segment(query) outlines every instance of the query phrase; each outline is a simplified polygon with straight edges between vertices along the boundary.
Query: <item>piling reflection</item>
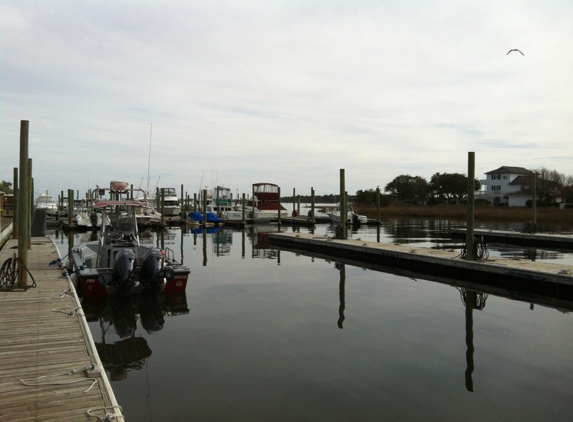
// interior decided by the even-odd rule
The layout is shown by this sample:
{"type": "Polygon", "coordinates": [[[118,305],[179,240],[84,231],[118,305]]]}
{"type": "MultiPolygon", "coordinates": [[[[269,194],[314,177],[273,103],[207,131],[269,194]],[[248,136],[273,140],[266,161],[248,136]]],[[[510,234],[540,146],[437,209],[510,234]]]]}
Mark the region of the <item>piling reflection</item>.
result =
{"type": "Polygon", "coordinates": [[[163,329],[166,316],[177,316],[189,313],[185,291],[174,293],[163,293],[156,295],[142,296],[96,298],[84,298],[82,305],[86,319],[90,322],[99,321],[101,333],[100,341],[95,343],[98,354],[106,370],[110,372],[110,380],[119,381],[126,379],[130,370],[139,370],[145,365],[152,352],[145,338],[136,334],[139,325],[147,334],[152,334],[163,329]],[[113,336],[115,340],[109,341],[109,336],[113,336]]]}
{"type": "Polygon", "coordinates": [[[463,288],[459,288],[461,300],[465,307],[465,312],[466,344],[467,348],[466,353],[466,358],[467,368],[465,374],[465,384],[468,391],[473,392],[473,382],[472,375],[474,368],[474,363],[473,358],[474,354],[473,333],[473,310],[483,310],[485,306],[488,295],[463,288]]]}

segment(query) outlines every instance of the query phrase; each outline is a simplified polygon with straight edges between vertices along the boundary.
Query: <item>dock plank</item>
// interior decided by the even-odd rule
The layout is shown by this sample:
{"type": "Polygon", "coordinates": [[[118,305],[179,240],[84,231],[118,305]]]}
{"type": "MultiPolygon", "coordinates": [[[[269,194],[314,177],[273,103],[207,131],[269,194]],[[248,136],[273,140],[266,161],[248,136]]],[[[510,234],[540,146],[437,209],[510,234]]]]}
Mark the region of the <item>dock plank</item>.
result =
{"type": "MultiPolygon", "coordinates": [[[[32,285],[32,277],[37,286],[26,290],[0,291],[0,421],[97,421],[96,415],[103,420],[107,411],[116,415],[114,420],[124,420],[94,345],[84,315],[68,278],[62,276],[62,269],[47,265],[59,256],[51,238],[33,238],[31,248],[28,252],[27,268],[32,276],[28,278],[28,285],[32,285]],[[83,369],[95,364],[95,371],[88,374],[83,369]],[[87,392],[94,380],[98,380],[87,392]]],[[[9,239],[0,252],[0,264],[12,257],[17,247],[17,240],[9,239]]]]}

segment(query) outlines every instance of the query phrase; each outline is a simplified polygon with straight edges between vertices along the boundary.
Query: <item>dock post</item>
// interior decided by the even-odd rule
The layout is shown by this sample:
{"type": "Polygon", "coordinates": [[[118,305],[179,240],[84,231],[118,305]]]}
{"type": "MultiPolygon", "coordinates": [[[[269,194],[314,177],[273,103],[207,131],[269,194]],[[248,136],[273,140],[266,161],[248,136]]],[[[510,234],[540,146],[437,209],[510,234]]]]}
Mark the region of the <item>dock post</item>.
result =
{"type": "Polygon", "coordinates": [[[466,245],[466,260],[475,261],[474,246],[475,242],[474,231],[474,209],[475,187],[475,152],[468,152],[468,185],[467,208],[467,222],[466,245]]]}
{"type": "Polygon", "coordinates": [[[206,209],[207,199],[207,189],[203,189],[202,194],[202,202],[201,204],[203,216],[203,221],[202,225],[205,229],[207,221],[206,209]]]}
{"type": "Polygon", "coordinates": [[[315,221],[315,192],[313,187],[311,187],[311,221],[314,225],[315,221]]]}
{"type": "Polygon", "coordinates": [[[68,205],[67,203],[68,211],[68,223],[69,227],[72,227],[73,221],[73,214],[74,194],[74,190],[72,189],[68,189],[68,205]]]}
{"type": "Polygon", "coordinates": [[[292,209],[292,215],[294,218],[295,208],[295,188],[293,188],[292,203],[293,208],[292,209]]]}
{"type": "MultiPolygon", "coordinates": [[[[18,258],[25,269],[28,263],[27,257],[29,233],[30,229],[30,217],[28,216],[30,208],[29,193],[28,162],[28,158],[29,150],[28,146],[29,126],[29,121],[22,120],[20,130],[20,142],[19,173],[20,179],[18,207],[19,240],[18,241],[18,258]]],[[[19,273],[19,283],[20,287],[26,288],[28,283],[27,275],[27,271],[21,270],[19,273]]]]}
{"type": "Polygon", "coordinates": [[[340,227],[340,236],[343,240],[347,238],[346,222],[347,216],[347,205],[345,191],[345,169],[340,169],[340,227]]]}
{"type": "Polygon", "coordinates": [[[28,223],[27,225],[29,229],[28,232],[27,249],[30,250],[32,249],[32,239],[31,241],[32,233],[32,218],[34,210],[34,194],[33,196],[34,190],[34,181],[32,175],[32,159],[28,157],[28,165],[27,172],[29,183],[28,189],[29,207],[27,214],[28,218],[28,223]]]}
{"type": "Polygon", "coordinates": [[[255,216],[256,218],[255,211],[255,205],[256,207],[255,200],[255,188],[253,184],[252,191],[252,213],[253,223],[255,220],[255,216]]]}
{"type": "Polygon", "coordinates": [[[19,210],[18,202],[19,192],[19,185],[18,168],[14,166],[13,171],[13,211],[12,215],[13,221],[13,231],[12,235],[14,239],[19,239],[19,232],[18,228],[19,224],[18,214],[19,210]]]}
{"type": "Polygon", "coordinates": [[[381,218],[380,199],[380,190],[379,186],[377,186],[376,191],[376,199],[377,217],[377,223],[380,224],[381,222],[381,218]]]}
{"type": "Polygon", "coordinates": [[[536,207],[537,185],[537,172],[534,172],[533,176],[532,191],[533,198],[532,199],[532,225],[531,230],[532,234],[537,232],[536,227],[537,207],[536,207]]]}
{"type": "Polygon", "coordinates": [[[164,205],[164,201],[165,191],[164,193],[165,188],[161,188],[160,191],[160,200],[161,218],[161,222],[162,230],[165,225],[165,220],[164,205]]]}
{"type": "Polygon", "coordinates": [[[197,212],[197,195],[198,194],[194,193],[193,206],[193,211],[196,212],[197,212]]]}
{"type": "Polygon", "coordinates": [[[300,193],[297,198],[297,216],[300,216],[300,206],[301,204],[300,193]]]}
{"type": "Polygon", "coordinates": [[[181,206],[179,215],[181,220],[182,218],[183,220],[184,210],[184,186],[185,185],[181,184],[181,190],[180,199],[181,197],[180,204],[181,206]]]}
{"type": "MultiPolygon", "coordinates": [[[[245,198],[245,193],[242,193],[242,208],[241,206],[242,212],[242,223],[244,224],[246,223],[245,214],[246,201],[245,198]]],[[[243,254],[244,256],[244,253],[243,254]]]]}
{"type": "Polygon", "coordinates": [[[277,207],[278,215],[278,228],[280,232],[281,224],[281,189],[282,188],[278,187],[278,209],[277,207]]]}

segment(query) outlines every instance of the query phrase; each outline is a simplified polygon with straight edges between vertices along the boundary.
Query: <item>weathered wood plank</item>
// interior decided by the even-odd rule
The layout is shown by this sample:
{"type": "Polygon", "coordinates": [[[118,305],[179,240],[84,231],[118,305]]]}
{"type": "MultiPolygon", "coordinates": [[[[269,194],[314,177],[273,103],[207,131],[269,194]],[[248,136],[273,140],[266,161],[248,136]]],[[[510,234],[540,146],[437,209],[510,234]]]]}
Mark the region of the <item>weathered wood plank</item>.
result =
{"type": "MultiPolygon", "coordinates": [[[[98,419],[88,415],[88,409],[107,407],[112,411],[117,404],[104,371],[96,377],[97,383],[86,392],[93,382],[82,369],[96,362],[99,370],[103,370],[80,307],[74,292],[69,292],[71,286],[68,279],[61,277],[62,269],[49,267],[48,263],[57,257],[57,249],[49,238],[34,238],[28,257],[28,267],[37,285],[25,291],[1,291],[0,297],[0,421],[92,421],[98,419]],[[73,369],[79,370],[66,376],[73,369]],[[47,383],[54,385],[41,385],[47,383]]],[[[0,263],[12,257],[17,240],[10,240],[0,252],[0,263]]],[[[105,412],[101,409],[97,415],[103,420],[105,412]]],[[[124,420],[120,414],[115,420],[124,420]]],[[[28,285],[33,283],[28,276],[28,285]]]]}

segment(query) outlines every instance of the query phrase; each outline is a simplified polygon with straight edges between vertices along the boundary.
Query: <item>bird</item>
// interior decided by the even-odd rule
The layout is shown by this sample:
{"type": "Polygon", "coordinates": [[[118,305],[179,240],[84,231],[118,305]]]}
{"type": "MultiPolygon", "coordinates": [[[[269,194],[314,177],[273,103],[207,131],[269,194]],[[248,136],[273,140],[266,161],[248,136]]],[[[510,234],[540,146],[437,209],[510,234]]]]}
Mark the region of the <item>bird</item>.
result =
{"type": "Polygon", "coordinates": [[[505,55],[507,55],[512,52],[515,51],[519,52],[520,53],[524,56],[524,53],[522,52],[518,49],[512,49],[510,50],[509,50],[507,54],[505,55]]]}

